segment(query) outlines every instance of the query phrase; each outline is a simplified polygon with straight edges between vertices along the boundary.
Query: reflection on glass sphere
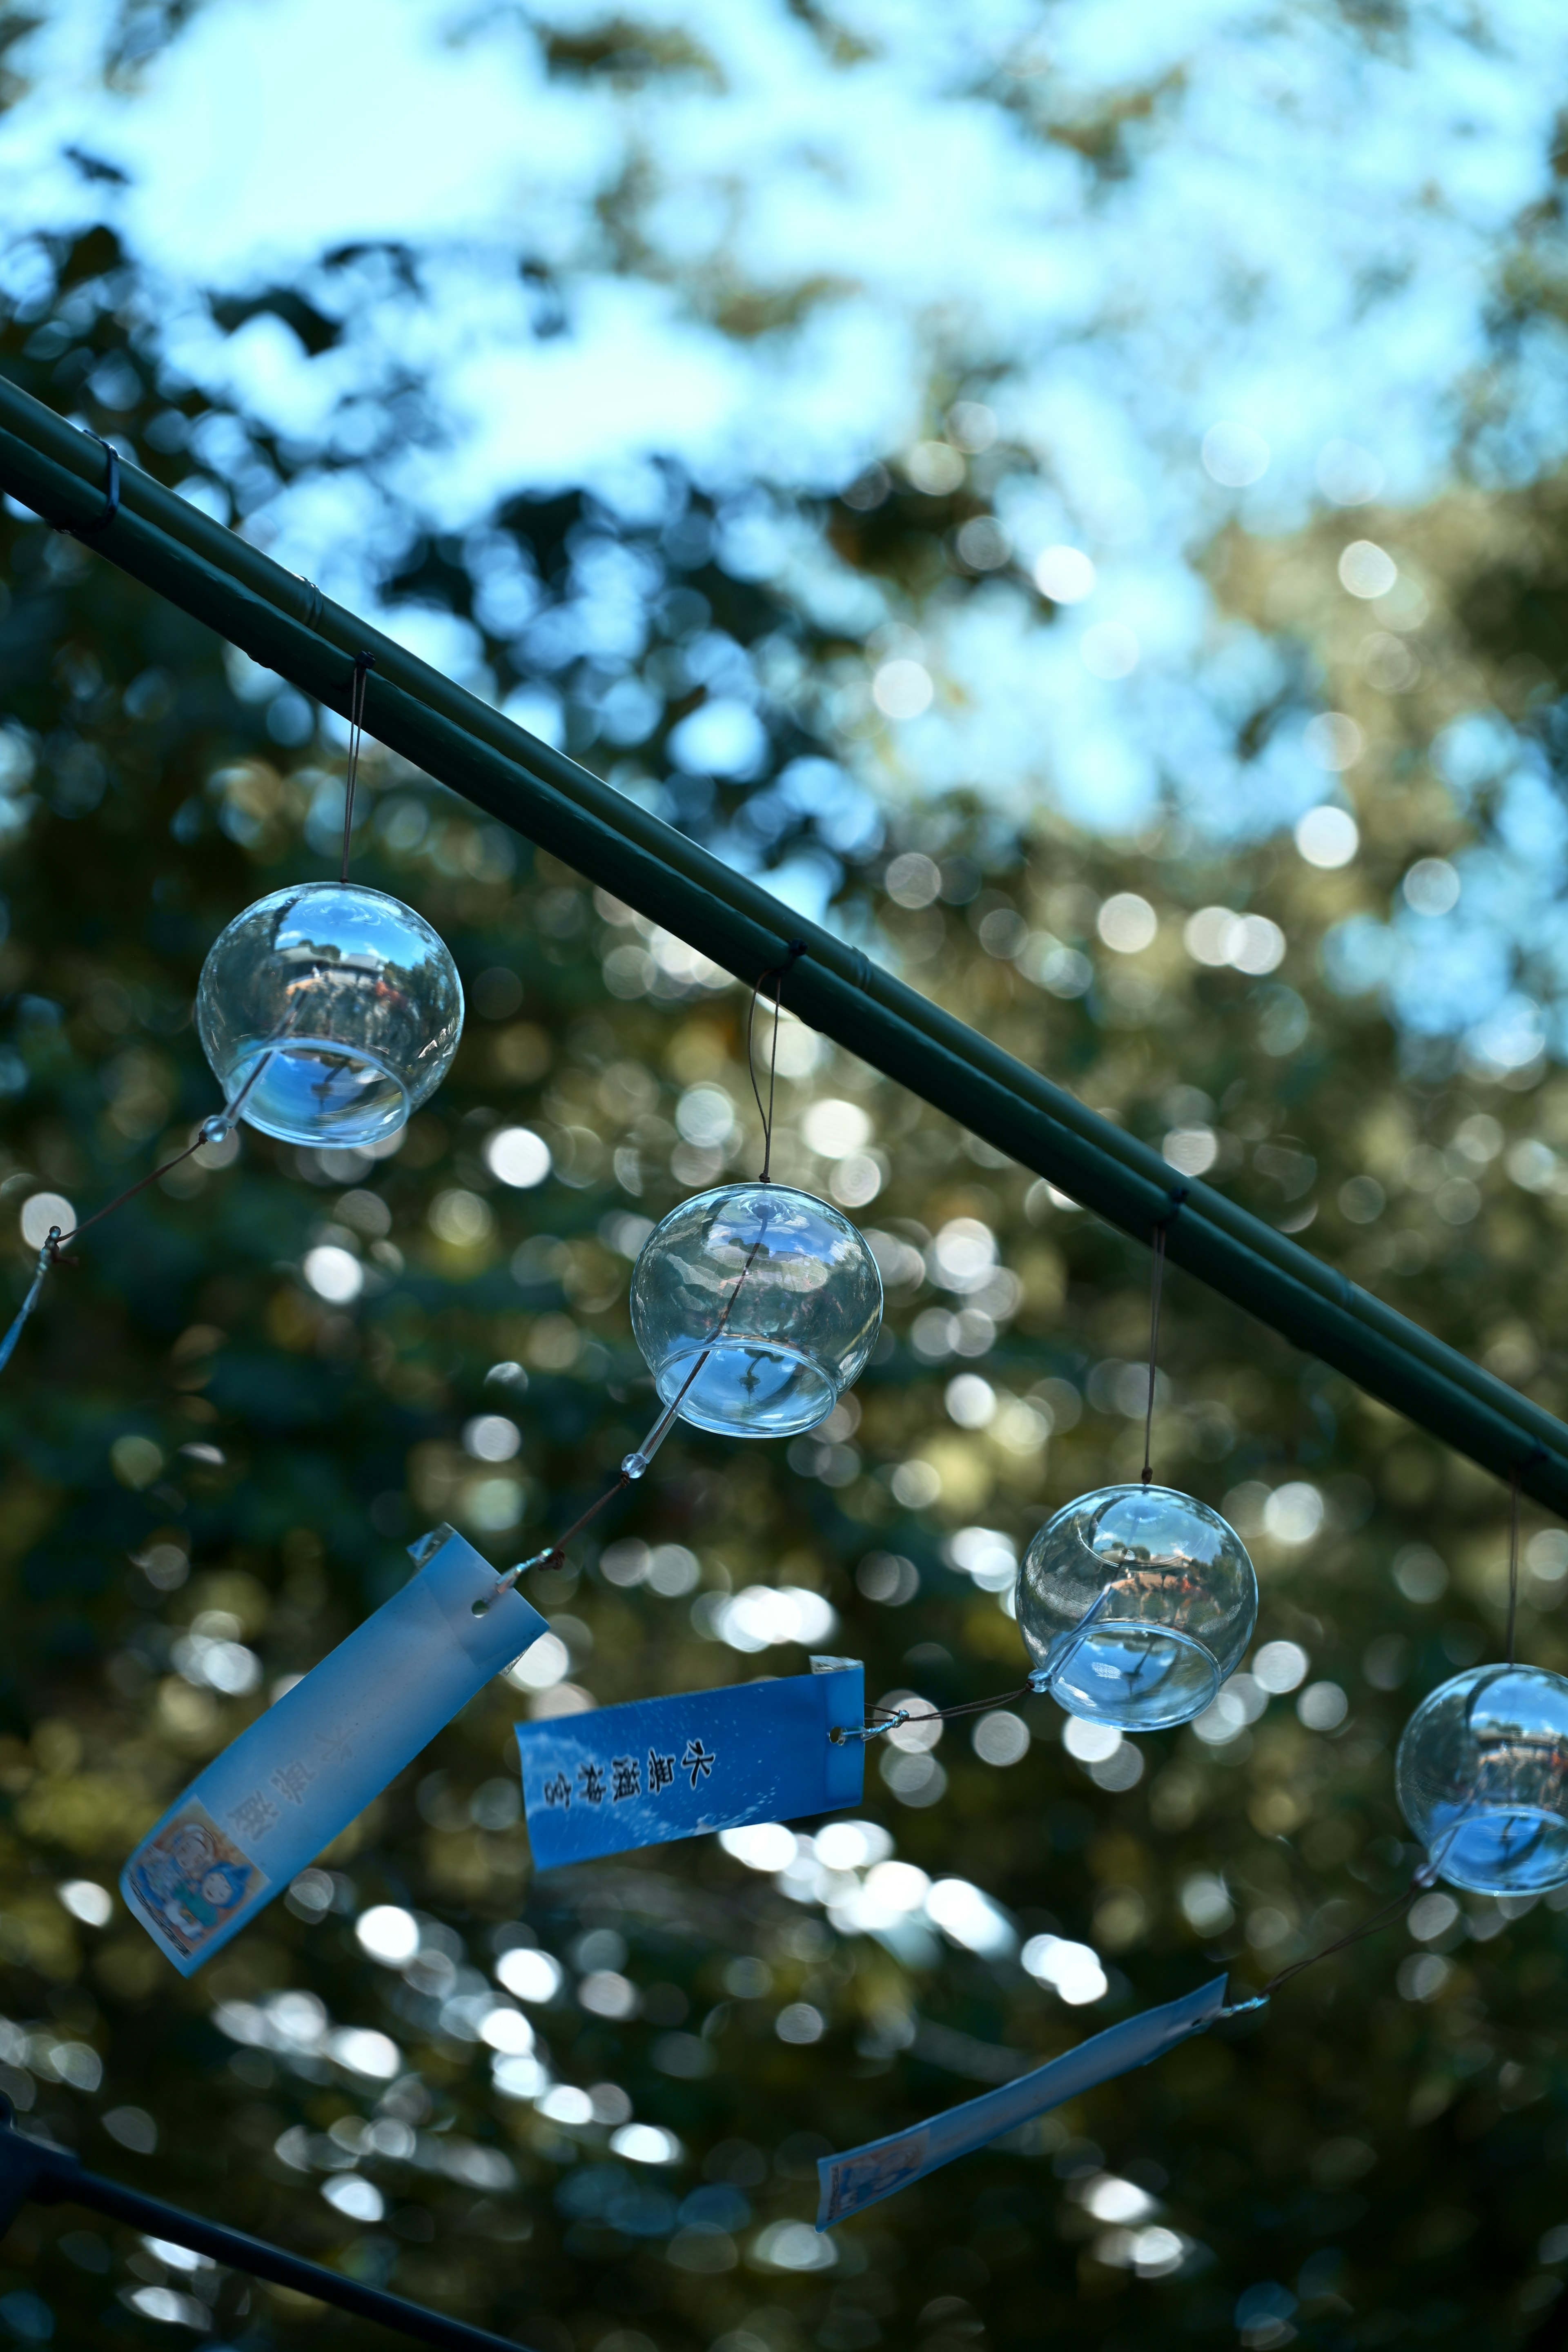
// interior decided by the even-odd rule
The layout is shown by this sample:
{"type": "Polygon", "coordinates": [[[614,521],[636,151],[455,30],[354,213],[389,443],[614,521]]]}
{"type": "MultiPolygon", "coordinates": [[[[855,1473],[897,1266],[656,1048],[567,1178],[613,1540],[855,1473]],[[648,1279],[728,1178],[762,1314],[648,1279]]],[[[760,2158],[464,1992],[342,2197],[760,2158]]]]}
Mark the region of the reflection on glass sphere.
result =
{"type": "Polygon", "coordinates": [[[1252,1564],[1237,1536],[1215,1511],[1191,1497],[1160,1486],[1116,1486],[1081,1496],[1058,1513],[1034,1538],[1018,1569],[1016,1621],[1037,1668],[1031,1679],[1073,1716],[1114,1725],[1125,1732],[1161,1728],[1188,1721],[1203,1712],[1245,1653],[1257,1617],[1258,1590],[1252,1564]]]}
{"type": "Polygon", "coordinates": [[[1459,1888],[1497,1895],[1536,1893],[1568,1882],[1568,1681],[1544,1669],[1494,1664],[1469,1669],[1441,1685],[1425,1700],[1405,1727],[1397,1752],[1396,1782],[1401,1808],[1437,1875],[1459,1888]]]}
{"type": "Polygon", "coordinates": [[[821,1421],[863,1369],[879,1328],[883,1292],[876,1261],[856,1228],[830,1204],[791,1188],[757,1181],[695,1195],[667,1216],[648,1238],[637,1260],[630,1286],[633,1331],[666,1405],[680,1397],[679,1416],[697,1426],[734,1435],[777,1436],[797,1434],[821,1421]]]}
{"type": "Polygon", "coordinates": [[[443,940],[418,914],[386,894],[359,886],[324,882],[277,891],[250,906],[224,930],[206,957],[196,994],[196,1022],[203,1047],[229,1103],[244,1093],[239,1117],[259,1130],[287,1141],[333,1148],[364,1147],[393,1136],[438,1084],[450,1065],[461,1033],[464,1001],[456,968],[443,940]]]}

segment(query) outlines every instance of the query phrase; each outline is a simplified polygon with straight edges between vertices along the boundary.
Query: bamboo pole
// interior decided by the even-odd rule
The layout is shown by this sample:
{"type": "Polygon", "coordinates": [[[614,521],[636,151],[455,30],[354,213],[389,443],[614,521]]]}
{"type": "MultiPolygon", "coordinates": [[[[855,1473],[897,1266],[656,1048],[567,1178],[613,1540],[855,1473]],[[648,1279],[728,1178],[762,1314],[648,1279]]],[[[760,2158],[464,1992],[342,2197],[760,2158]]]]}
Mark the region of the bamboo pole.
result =
{"type": "Polygon", "coordinates": [[[109,467],[103,445],[0,377],[0,488],[58,527],[80,531],[105,556],[315,698],[347,715],[355,654],[374,654],[363,712],[367,730],[427,772],[749,983],[798,938],[805,942],[784,985],[784,1001],[800,1017],[1128,1234],[1146,1243],[1166,1223],[1168,1257],[1285,1337],[1501,1478],[1519,1469],[1523,1492],[1568,1517],[1568,1427],[1500,1381],[1201,1181],[1180,1186],[1160,1155],[773,897],[560,752],[545,745],[131,465],[120,464],[117,511],[106,518],[109,467]]]}

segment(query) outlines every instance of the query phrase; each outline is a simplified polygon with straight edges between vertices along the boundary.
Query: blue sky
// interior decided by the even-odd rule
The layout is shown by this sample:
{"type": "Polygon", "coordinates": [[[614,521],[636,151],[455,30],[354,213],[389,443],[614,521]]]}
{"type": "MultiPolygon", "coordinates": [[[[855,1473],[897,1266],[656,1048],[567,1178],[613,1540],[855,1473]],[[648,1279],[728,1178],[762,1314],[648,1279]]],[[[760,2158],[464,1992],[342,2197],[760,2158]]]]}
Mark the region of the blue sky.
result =
{"type": "MultiPolygon", "coordinates": [[[[289,438],[300,478],[244,510],[241,526],[349,602],[375,606],[388,562],[416,526],[466,530],[515,490],[585,484],[628,515],[662,495],[649,460],[672,457],[721,501],[755,571],[931,681],[923,707],[882,708],[867,676],[841,681],[824,713],[849,772],[880,798],[906,804],[974,782],[1012,814],[1044,795],[1111,835],[1131,834],[1170,790],[1201,831],[1260,836],[1338,787],[1304,748],[1312,692],[1259,760],[1237,762],[1235,731],[1287,676],[1279,646],[1220,614],[1199,562],[1226,520],[1283,533],[1332,505],[1337,446],[1392,504],[1426,501],[1450,479],[1457,437],[1487,404],[1482,468],[1504,482],[1557,464],[1568,439],[1562,331],[1542,322],[1503,370],[1487,320],[1518,224],[1550,189],[1552,128],[1568,66],[1568,12],[1536,0],[1422,6],[1399,28],[1356,27],[1331,5],[1125,0],[842,0],[816,31],[780,0],[670,0],[630,12],[675,62],[650,76],[552,77],[545,47],[629,13],[564,0],[513,10],[435,0],[205,0],[174,37],[107,82],[102,67],[120,13],[105,0],[67,0],[10,57],[29,87],[0,123],[0,284],[26,282],[30,233],[110,218],[158,291],[148,335],[167,371],[289,438]],[[841,570],[791,503],[942,432],[936,388],[987,403],[1010,460],[995,505],[1024,567],[1062,544],[1090,558],[1093,587],[1053,618],[1016,578],[924,614],[841,570]],[[221,332],[210,298],[287,278],[325,294],[321,257],[349,242],[400,239],[419,257],[417,288],[367,268],[338,346],[312,359],[276,317],[221,332]],[[344,470],[314,467],[313,453],[353,454],[366,415],[399,372],[421,383],[440,437],[344,470]],[[788,322],[743,339],[725,325],[738,291],[771,298],[788,322]],[[1082,134],[1110,108],[1127,116],[1116,169],[1097,169],[1082,134]],[[548,272],[561,331],[541,334],[542,297],[520,263],[548,272]],[[115,164],[126,186],[85,179],[70,148],[115,164]]],[[[451,622],[384,610],[382,619],[461,675],[479,650],[451,622]]],[[[209,478],[243,476],[244,441],[200,451],[209,478]]]]}

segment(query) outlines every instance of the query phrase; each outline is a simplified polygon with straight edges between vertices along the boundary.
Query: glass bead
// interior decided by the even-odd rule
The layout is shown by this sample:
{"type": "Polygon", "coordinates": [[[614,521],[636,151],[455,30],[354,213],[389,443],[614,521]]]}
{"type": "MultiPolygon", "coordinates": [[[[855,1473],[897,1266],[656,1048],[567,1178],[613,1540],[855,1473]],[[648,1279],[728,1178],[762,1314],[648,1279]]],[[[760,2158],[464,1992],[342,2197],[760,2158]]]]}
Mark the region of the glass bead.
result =
{"type": "Polygon", "coordinates": [[[820,1423],[863,1369],[881,1324],[882,1286],[875,1258],[856,1228],[828,1202],[784,1186],[758,1181],[721,1188],[690,1198],[665,1218],[646,1242],[634,1268],[631,1287],[632,1328],[666,1406],[679,1399],[679,1417],[701,1428],[732,1435],[774,1437],[799,1433],[820,1423]]]}
{"type": "Polygon", "coordinates": [[[1568,1882],[1568,1680],[1542,1668],[1493,1664],[1468,1669],[1436,1688],[1419,1706],[1405,1727],[1396,1755],[1396,1785],[1401,1809],[1436,1874],[1459,1888],[1494,1895],[1533,1894],[1568,1882]]]}
{"type": "Polygon", "coordinates": [[[392,1138],[445,1076],[461,1034],[464,1001],[456,968],[445,943],[422,917],[389,895],[361,886],[333,882],[285,888],[257,901],[226,928],[207,955],[197,990],[196,1020],[200,1041],[228,1102],[247,1124],[282,1140],[321,1148],[357,1149],[392,1138]]]}
{"type": "Polygon", "coordinates": [[[1162,1486],[1123,1485],[1089,1492],[1058,1512],[1035,1538],[1020,1564],[1016,1591],[1017,1624],[1037,1667],[1030,1679],[1071,1715],[1139,1733],[1183,1723],[1204,1712],[1246,1651],[1257,1618],[1258,1591],[1252,1562],[1236,1533],[1213,1509],[1187,1496],[1162,1486]]]}

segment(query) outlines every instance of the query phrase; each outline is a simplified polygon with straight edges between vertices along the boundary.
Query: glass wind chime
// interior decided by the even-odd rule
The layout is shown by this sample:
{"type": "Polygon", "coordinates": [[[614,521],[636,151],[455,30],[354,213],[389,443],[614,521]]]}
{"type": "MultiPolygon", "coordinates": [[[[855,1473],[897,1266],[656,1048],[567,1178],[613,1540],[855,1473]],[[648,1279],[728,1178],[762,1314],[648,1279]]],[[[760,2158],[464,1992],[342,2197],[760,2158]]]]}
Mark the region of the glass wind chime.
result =
{"type": "Polygon", "coordinates": [[[390,1140],[442,1081],[458,1049],[465,1013],[459,977],[446,944],[421,916],[388,894],[348,881],[348,866],[369,655],[354,660],[341,870],[338,881],[281,888],[248,907],[222,932],[205,961],[195,1009],[200,1043],[235,1118],[279,1140],[319,1148],[362,1150],[390,1140]]]}
{"type": "MultiPolygon", "coordinates": [[[[1238,1537],[1213,1509],[1190,1496],[1153,1483],[1151,1458],[1160,1318],[1169,1218],[1154,1227],[1144,1457],[1141,1483],[1103,1487],[1068,1505],[1037,1533],[1020,1563],[1016,1597],[1018,1627],[1035,1664],[1031,1686],[1050,1693],[1068,1714],[1134,1733],[1173,1727],[1203,1714],[1246,1653],[1257,1618],[1258,1587],[1253,1565],[1238,1537]]],[[[1173,1194],[1173,1219],[1186,1197],[1184,1188],[1173,1194]]]]}
{"type": "Polygon", "coordinates": [[[1512,1472],[1506,1663],[1472,1667],[1451,1678],[1428,1696],[1405,1727],[1396,1756],[1396,1786],[1402,1811],[1428,1858],[1418,1876],[1426,1885],[1439,1877],[1461,1889],[1496,1896],[1536,1895],[1568,1883],[1568,1680],[1546,1669],[1519,1664],[1515,1657],[1521,1470],[1512,1472]]]}
{"type": "MultiPolygon", "coordinates": [[[[447,1074],[459,1042],[465,1008],[458,971],[447,948],[423,917],[387,894],[348,882],[348,868],[367,677],[374,658],[366,652],[353,661],[340,880],[282,888],[252,904],[226,927],[210,950],[199,978],[195,1006],[197,1036],[225,1097],[225,1108],[204,1121],[192,1143],[76,1227],[79,1235],[203,1148],[221,1141],[241,1122],[283,1141],[321,1148],[362,1149],[391,1139],[447,1074]]],[[[9,1361],[49,1271],[59,1264],[63,1233],[55,1226],[42,1244],[32,1285],[0,1345],[0,1370],[9,1361]]]]}

